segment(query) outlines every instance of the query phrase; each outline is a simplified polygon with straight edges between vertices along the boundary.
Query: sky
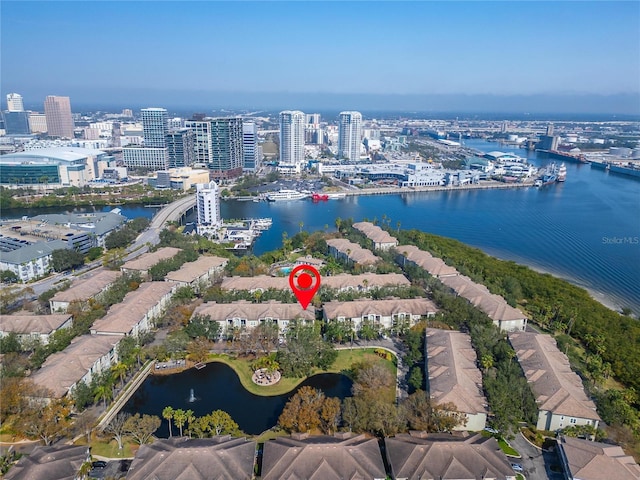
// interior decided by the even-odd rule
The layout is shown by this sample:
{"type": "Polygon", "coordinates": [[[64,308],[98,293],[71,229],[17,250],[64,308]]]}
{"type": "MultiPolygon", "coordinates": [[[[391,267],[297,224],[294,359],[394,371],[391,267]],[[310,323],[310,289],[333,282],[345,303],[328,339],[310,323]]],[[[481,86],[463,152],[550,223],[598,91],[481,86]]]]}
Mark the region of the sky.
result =
{"type": "Polygon", "coordinates": [[[443,108],[470,105],[510,109],[573,108],[640,114],[640,1],[488,2],[371,1],[343,2],[157,1],[1,1],[1,94],[15,91],[23,95],[26,104],[42,102],[47,94],[69,95],[74,103],[100,102],[131,103],[141,102],[190,103],[265,105],[270,103],[365,104],[384,109],[391,105],[443,108]]]}

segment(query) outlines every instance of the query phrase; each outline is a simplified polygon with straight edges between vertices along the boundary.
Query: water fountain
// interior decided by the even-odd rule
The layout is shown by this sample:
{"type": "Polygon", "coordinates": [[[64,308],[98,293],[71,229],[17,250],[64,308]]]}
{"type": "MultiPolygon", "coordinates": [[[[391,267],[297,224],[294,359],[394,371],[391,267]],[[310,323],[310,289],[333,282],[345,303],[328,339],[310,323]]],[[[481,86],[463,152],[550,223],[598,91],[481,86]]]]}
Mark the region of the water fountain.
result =
{"type": "Polygon", "coordinates": [[[194,394],[194,390],[192,387],[190,390],[190,396],[188,400],[190,404],[196,401],[196,398],[194,394]]]}

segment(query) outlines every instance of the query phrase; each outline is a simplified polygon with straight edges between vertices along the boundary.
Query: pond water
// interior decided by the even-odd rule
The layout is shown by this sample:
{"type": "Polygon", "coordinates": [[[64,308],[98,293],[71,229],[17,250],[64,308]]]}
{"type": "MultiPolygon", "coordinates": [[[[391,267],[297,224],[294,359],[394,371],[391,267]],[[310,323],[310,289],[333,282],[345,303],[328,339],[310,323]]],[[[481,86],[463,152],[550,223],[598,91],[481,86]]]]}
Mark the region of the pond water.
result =
{"type": "MultiPolygon", "coordinates": [[[[309,378],[293,391],[283,395],[266,397],[252,394],[244,388],[234,370],[225,364],[214,362],[200,370],[192,369],[172,375],[149,376],[122,409],[124,412],[156,415],[162,418],[162,410],[167,406],[184,409],[191,409],[196,416],[202,416],[219,409],[228,412],[242,431],[255,436],[276,425],[277,420],[289,398],[302,386],[310,386],[321,390],[329,397],[337,397],[341,399],[351,395],[352,381],[342,374],[320,374],[309,378]]],[[[163,419],[161,426],[156,432],[156,436],[163,438],[168,437],[168,422],[163,419]]]]}

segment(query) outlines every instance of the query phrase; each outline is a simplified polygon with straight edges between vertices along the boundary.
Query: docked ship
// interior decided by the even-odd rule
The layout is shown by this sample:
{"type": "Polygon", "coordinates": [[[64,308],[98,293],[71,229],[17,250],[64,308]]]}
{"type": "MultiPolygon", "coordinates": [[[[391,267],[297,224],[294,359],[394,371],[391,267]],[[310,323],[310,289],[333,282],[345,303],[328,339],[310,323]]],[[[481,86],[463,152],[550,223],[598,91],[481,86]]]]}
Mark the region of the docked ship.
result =
{"type": "Polygon", "coordinates": [[[329,200],[329,196],[326,194],[325,194],[314,192],[312,195],[312,201],[315,202],[321,201],[325,201],[329,200]]]}
{"type": "Polygon", "coordinates": [[[538,186],[548,185],[557,182],[564,182],[566,179],[567,170],[565,164],[558,165],[552,162],[543,172],[533,185],[538,186]]]}
{"type": "Polygon", "coordinates": [[[561,163],[561,164],[557,169],[557,177],[556,181],[559,182],[563,182],[566,180],[567,170],[565,163],[561,163]]]}
{"type": "Polygon", "coordinates": [[[271,192],[266,195],[266,199],[271,202],[282,201],[286,201],[297,200],[302,199],[308,197],[308,194],[294,190],[281,189],[277,192],[271,192]]]}

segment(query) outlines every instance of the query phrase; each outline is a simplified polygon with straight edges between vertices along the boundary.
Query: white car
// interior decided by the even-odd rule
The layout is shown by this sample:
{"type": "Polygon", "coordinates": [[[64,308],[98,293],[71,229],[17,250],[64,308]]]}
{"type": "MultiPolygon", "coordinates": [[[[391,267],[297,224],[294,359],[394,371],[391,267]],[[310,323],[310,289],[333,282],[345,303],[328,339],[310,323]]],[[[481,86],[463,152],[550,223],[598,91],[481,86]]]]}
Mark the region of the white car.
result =
{"type": "Polygon", "coordinates": [[[511,465],[513,470],[520,473],[523,472],[523,468],[521,464],[513,463],[511,465]]]}

